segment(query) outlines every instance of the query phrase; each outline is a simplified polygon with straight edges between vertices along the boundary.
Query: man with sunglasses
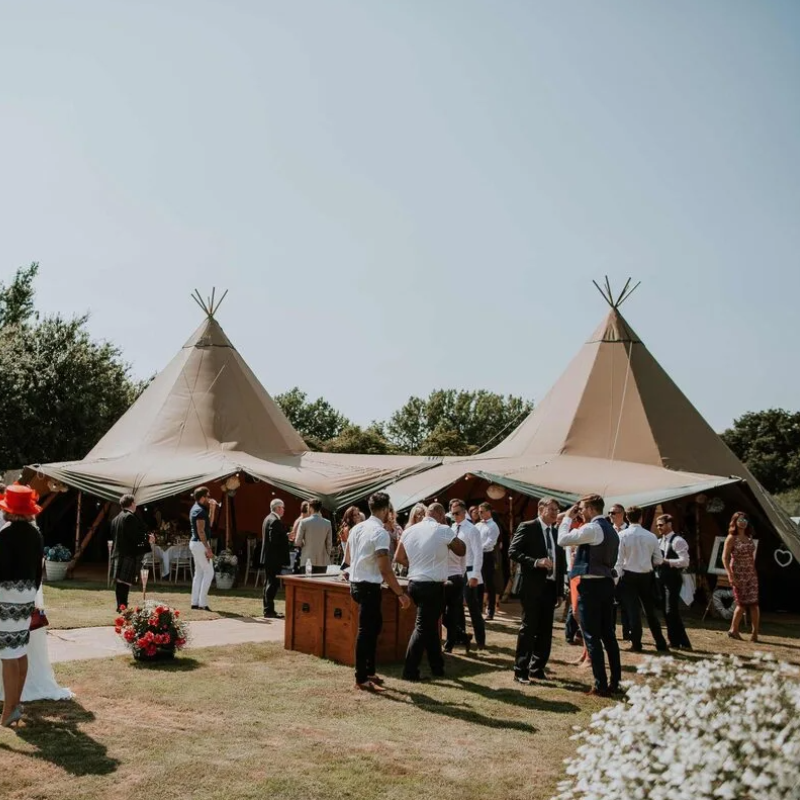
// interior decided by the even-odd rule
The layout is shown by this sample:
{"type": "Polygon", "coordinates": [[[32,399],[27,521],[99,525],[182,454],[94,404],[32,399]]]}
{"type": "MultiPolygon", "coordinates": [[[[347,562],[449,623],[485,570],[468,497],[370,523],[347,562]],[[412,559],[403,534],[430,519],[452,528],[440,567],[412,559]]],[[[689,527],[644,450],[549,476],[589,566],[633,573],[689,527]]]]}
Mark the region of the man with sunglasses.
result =
{"type": "Polygon", "coordinates": [[[674,532],[672,515],[663,514],[656,519],[657,534],[661,539],[660,547],[663,558],[662,564],[658,568],[657,576],[661,602],[665,616],[669,646],[674,649],[693,650],[680,613],[680,595],[683,584],[683,571],[690,565],[689,545],[684,538],[674,532]]]}

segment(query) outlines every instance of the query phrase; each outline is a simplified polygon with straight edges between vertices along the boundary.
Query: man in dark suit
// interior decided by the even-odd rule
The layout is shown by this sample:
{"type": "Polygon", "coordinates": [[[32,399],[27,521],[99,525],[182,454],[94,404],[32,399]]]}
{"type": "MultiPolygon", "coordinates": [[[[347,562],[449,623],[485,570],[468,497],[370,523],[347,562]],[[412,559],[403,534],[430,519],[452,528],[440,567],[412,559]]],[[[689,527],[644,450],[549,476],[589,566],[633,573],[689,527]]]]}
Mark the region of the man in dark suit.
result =
{"type": "Polygon", "coordinates": [[[262,526],[262,545],[260,562],[266,573],[265,588],[263,598],[263,610],[265,618],[278,618],[283,617],[275,611],[274,601],[280,585],[279,576],[283,567],[288,563],[289,559],[290,546],[286,527],[282,521],[285,510],[284,502],[278,498],[274,498],[270,505],[270,513],[265,519],[262,526]]]}
{"type": "Polygon", "coordinates": [[[520,524],[515,533],[509,548],[509,558],[518,563],[521,571],[521,581],[519,590],[522,609],[521,622],[518,638],[514,671],[516,683],[529,684],[531,679],[545,679],[545,669],[551,650],[554,612],[563,595],[565,564],[564,550],[557,545],[558,530],[556,525],[559,508],[555,499],[546,497],[539,501],[537,518],[520,524]]]}
{"type": "Polygon", "coordinates": [[[152,534],[148,535],[147,525],[136,515],[135,497],[131,494],[125,494],[120,499],[120,513],[111,521],[111,531],[113,542],[111,556],[112,574],[114,578],[117,610],[128,605],[129,591],[139,573],[143,557],[155,540],[152,534]]]}

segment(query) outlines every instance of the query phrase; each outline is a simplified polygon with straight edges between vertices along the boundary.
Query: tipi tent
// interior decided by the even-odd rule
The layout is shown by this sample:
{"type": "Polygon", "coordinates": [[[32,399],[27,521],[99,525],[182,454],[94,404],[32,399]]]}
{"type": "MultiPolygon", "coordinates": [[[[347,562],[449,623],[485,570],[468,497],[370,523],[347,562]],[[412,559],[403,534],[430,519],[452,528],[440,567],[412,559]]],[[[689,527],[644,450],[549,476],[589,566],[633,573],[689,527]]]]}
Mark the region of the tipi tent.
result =
{"type": "Polygon", "coordinates": [[[600,492],[608,502],[653,506],[692,495],[700,495],[732,485],[748,493],[786,546],[800,561],[800,535],[794,524],[702,417],[650,353],[619,311],[624,294],[615,301],[610,292],[605,296],[611,307],[607,316],[540,403],[509,437],[485,454],[464,458],[448,458],[437,468],[395,482],[387,488],[399,509],[442,492],[470,474],[535,498],[548,494],[569,502],[588,492],[600,492]]]}
{"type": "Polygon", "coordinates": [[[298,496],[317,496],[332,510],[395,479],[436,465],[440,459],[406,456],[350,455],[311,452],[239,354],[215,319],[213,306],[205,306],[206,318],[168,365],[82,461],[35,465],[29,469],[106,500],[115,501],[124,493],[133,492],[140,504],[170,497],[204,484],[242,472],[298,496]]]}

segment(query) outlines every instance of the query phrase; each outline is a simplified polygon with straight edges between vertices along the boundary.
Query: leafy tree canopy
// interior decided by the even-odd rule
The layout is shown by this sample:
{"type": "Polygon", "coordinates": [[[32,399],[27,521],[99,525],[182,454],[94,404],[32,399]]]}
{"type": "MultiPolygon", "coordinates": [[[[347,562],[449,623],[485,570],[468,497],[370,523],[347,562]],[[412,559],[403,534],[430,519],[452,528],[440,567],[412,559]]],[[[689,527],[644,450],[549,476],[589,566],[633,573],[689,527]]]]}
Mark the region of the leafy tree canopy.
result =
{"type": "Polygon", "coordinates": [[[276,396],[275,400],[296,430],[301,434],[312,449],[321,449],[318,445],[328,440],[338,437],[350,423],[348,419],[338,412],[324,398],[319,398],[312,402],[307,401],[307,394],[295,386],[294,388],[276,396]]]}
{"type": "Polygon", "coordinates": [[[93,341],[86,328],[87,316],[65,319],[59,315],[40,318],[34,309],[34,280],[38,271],[38,264],[20,268],[10,284],[0,286],[0,373],[4,387],[0,394],[0,464],[5,468],[19,467],[30,463],[79,459],[87,453],[127,409],[144,386],[131,380],[129,364],[122,361],[120,351],[110,343],[93,341]]]}
{"type": "Polygon", "coordinates": [[[337,437],[327,442],[325,448],[328,452],[337,453],[386,454],[393,452],[392,446],[387,442],[378,426],[372,425],[365,429],[353,424],[348,424],[337,437]]]}
{"type": "Polygon", "coordinates": [[[472,391],[448,390],[434,390],[427,399],[413,397],[391,417],[386,426],[388,439],[405,452],[433,454],[437,446],[446,446],[449,452],[437,451],[441,455],[468,455],[498,442],[523,420],[532,409],[532,404],[519,397],[500,395],[486,390],[472,391]]]}
{"type": "Polygon", "coordinates": [[[770,493],[780,493],[800,486],[800,412],[791,412],[781,409],[770,409],[765,411],[749,412],[735,420],[732,427],[720,434],[726,443],[770,493]]]}

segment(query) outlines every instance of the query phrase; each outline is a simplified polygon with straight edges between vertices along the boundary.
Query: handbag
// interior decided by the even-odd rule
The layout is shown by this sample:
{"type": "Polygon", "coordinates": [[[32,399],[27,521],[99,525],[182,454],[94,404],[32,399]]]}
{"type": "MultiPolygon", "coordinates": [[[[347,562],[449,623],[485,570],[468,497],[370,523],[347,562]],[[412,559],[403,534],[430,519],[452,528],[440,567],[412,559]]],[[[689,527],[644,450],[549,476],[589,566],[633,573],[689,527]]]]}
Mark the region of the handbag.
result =
{"type": "Polygon", "coordinates": [[[43,609],[34,608],[31,618],[30,629],[32,631],[45,627],[49,625],[49,621],[43,609]]]}

